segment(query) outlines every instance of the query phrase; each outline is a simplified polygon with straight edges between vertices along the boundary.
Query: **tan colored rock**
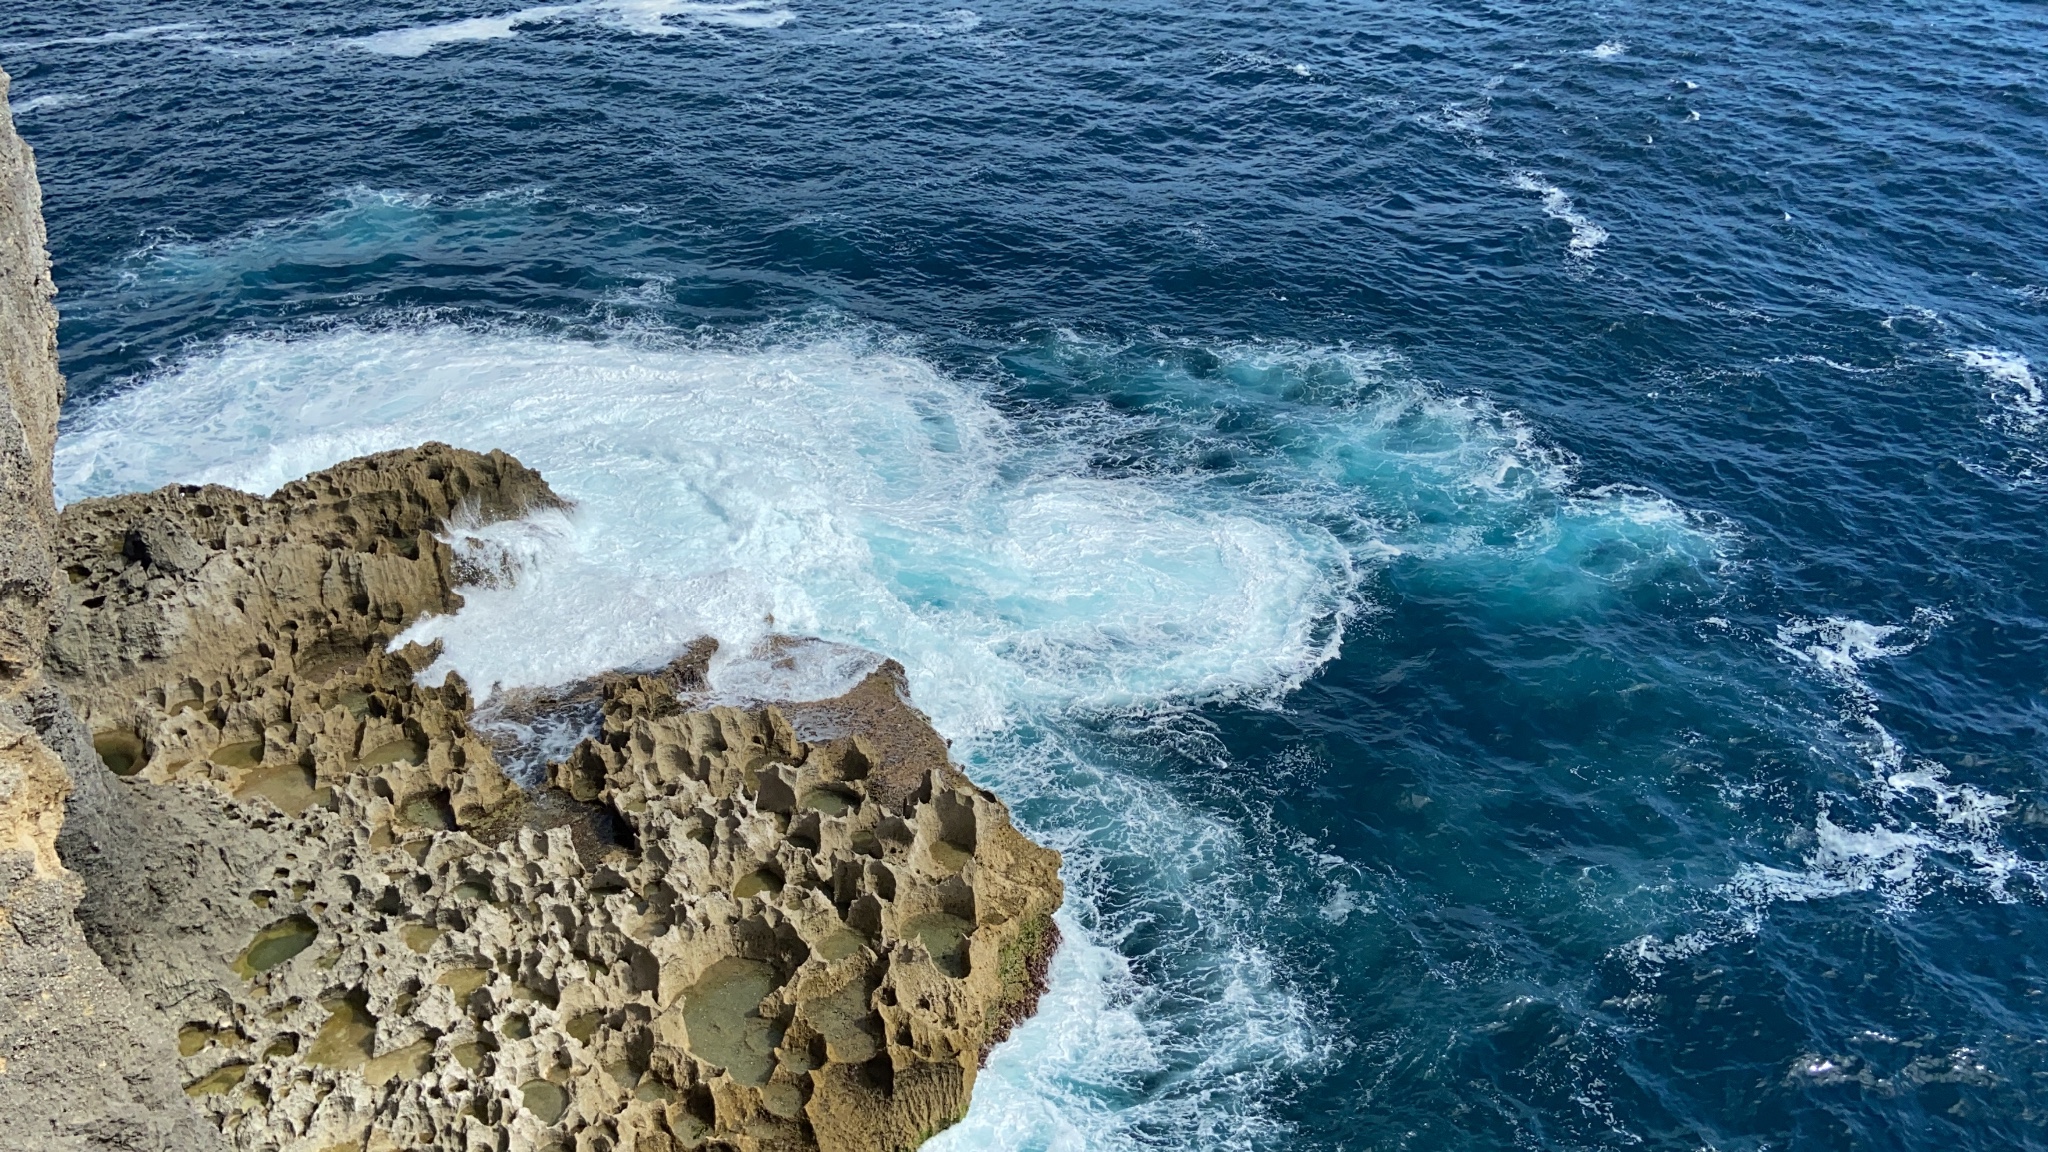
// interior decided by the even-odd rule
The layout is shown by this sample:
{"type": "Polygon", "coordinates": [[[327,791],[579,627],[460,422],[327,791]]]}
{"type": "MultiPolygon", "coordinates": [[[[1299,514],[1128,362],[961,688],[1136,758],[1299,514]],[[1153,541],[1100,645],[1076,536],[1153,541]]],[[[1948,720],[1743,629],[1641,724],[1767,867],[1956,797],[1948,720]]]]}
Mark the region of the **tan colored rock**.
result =
{"type": "MultiPolygon", "coordinates": [[[[990,1047],[1033,1007],[1057,935],[1050,918],[1059,901],[1058,856],[1017,833],[1001,803],[962,776],[927,721],[908,704],[901,670],[892,661],[838,701],[761,710],[687,710],[658,677],[608,678],[602,737],[584,742],[556,772],[564,787],[621,815],[640,851],[613,865],[633,892],[695,913],[626,932],[654,957],[650,1073],[679,1091],[709,1092],[704,1138],[744,1148],[894,1149],[912,1147],[965,1114],[976,1072],[990,1047]],[[733,1048],[730,1023],[706,1015],[744,1000],[772,1050],[733,1048]]],[[[629,1050],[638,1035],[629,1024],[618,1033],[629,1050]]]]}
{"type": "Polygon", "coordinates": [[[37,733],[10,718],[0,718],[0,781],[0,854],[17,854],[27,862],[29,875],[41,878],[57,878],[65,873],[55,847],[70,784],[62,763],[42,742],[37,733]]]}
{"type": "Polygon", "coordinates": [[[260,497],[220,486],[171,486],[152,492],[81,501],[64,509],[63,608],[49,642],[49,668],[96,731],[123,723],[135,707],[157,708],[224,692],[250,696],[258,683],[313,683],[361,662],[419,616],[458,610],[456,555],[436,534],[464,518],[487,523],[560,502],[536,474],[501,452],[486,455],[430,444],[351,460],[260,497]]]}
{"type": "Polygon", "coordinates": [[[707,640],[666,669],[494,700],[486,734],[460,679],[420,685],[431,650],[385,651],[392,637],[424,613],[458,609],[464,570],[443,538],[452,526],[557,503],[538,477],[509,458],[431,446],[349,462],[262,499],[220,488],[172,488],[67,507],[58,558],[66,583],[49,659],[132,801],[120,839],[138,850],[98,854],[83,918],[120,981],[177,1027],[180,1082],[236,1149],[488,1148],[838,1150],[910,1149],[963,1115],[985,1052],[1034,1006],[1057,935],[1058,857],[1015,831],[1002,804],[960,774],[891,662],[840,700],[756,709],[704,705],[707,640]],[[600,730],[549,770],[555,786],[527,795],[504,778],[494,745],[522,721],[592,714],[600,730]]]}
{"type": "Polygon", "coordinates": [[[218,486],[189,486],[75,503],[63,515],[64,607],[50,641],[49,669],[93,732],[93,744],[111,770],[152,782],[203,776],[235,795],[266,795],[295,813],[339,780],[373,768],[400,804],[431,803],[473,822],[515,795],[484,744],[466,728],[471,699],[459,680],[431,690],[412,682],[419,667],[384,651],[391,639],[421,615],[457,611],[457,557],[437,533],[456,521],[500,519],[560,502],[537,475],[502,453],[482,454],[432,445],[357,459],[288,485],[266,499],[218,486]]]}

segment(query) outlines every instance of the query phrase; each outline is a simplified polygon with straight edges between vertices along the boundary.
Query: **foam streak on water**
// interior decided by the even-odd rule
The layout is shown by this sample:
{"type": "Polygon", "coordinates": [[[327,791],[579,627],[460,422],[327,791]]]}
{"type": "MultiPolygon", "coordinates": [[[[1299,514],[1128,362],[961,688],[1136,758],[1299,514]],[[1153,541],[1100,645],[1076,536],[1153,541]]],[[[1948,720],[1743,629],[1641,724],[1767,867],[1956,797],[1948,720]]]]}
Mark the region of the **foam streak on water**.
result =
{"type": "Polygon", "coordinates": [[[511,38],[524,29],[570,20],[589,20],[642,35],[674,35],[679,27],[668,22],[672,18],[705,24],[741,28],[775,28],[795,18],[790,9],[768,0],[738,0],[728,3],[698,3],[687,0],[583,0],[577,3],[532,6],[502,15],[475,18],[387,30],[351,40],[352,45],[377,54],[400,57],[417,57],[449,44],[511,38]]]}
{"type": "Polygon", "coordinates": [[[90,35],[7,42],[0,45],[10,49],[32,49],[65,46],[92,46],[124,44],[162,39],[177,40],[204,40],[216,35],[198,22],[174,22],[133,27],[90,35]]]}
{"type": "Polygon", "coordinates": [[[2014,799],[1967,784],[1950,784],[1950,768],[1930,757],[1913,755],[1879,719],[1878,696],[1863,676],[1867,664],[1907,655],[1952,619],[1940,609],[1921,609],[1908,623],[1876,625],[1846,617],[1790,620],[1779,626],[1773,646],[1832,685],[1841,700],[1840,726],[1870,772],[1862,797],[1834,796],[1836,805],[1866,798],[1876,812],[1870,824],[1838,822],[1825,796],[1814,819],[1813,848],[1794,869],[1759,863],[1745,864],[1717,894],[1722,904],[1702,909],[1707,925],[1664,942],[1646,935],[1623,950],[1631,963],[1646,972],[1726,942],[1756,934],[1773,903],[1820,900],[1876,892],[1888,912],[1910,913],[1928,892],[1943,888],[1980,894],[2005,904],[2019,899],[2016,882],[2035,898],[2048,892],[2048,868],[2001,843],[2001,824],[2014,808],[2014,799]]]}
{"type": "Polygon", "coordinates": [[[1540,173],[1524,171],[1513,174],[1512,184],[1516,189],[1541,195],[1544,214],[1568,225],[1571,232],[1568,249],[1572,257],[1588,259],[1609,237],[1607,230],[1579,211],[1571,198],[1560,188],[1543,180],[1540,173]]]}

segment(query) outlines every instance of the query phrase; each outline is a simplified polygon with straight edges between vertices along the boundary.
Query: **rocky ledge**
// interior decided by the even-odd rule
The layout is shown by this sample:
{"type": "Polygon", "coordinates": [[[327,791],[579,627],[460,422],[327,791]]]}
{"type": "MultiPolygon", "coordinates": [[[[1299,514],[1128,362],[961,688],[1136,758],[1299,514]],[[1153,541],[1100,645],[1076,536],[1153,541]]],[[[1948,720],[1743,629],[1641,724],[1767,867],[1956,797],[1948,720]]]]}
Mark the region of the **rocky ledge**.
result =
{"type": "Polygon", "coordinates": [[[461,678],[423,685],[432,650],[389,644],[421,614],[459,609],[461,581],[496,577],[458,560],[450,529],[561,503],[537,475],[510,458],[432,445],[350,461],[262,498],[220,487],[178,487],[68,506],[57,530],[58,603],[45,665],[89,727],[94,750],[132,802],[67,860],[87,882],[79,919],[110,972],[174,1031],[184,1090],[237,1149],[887,1150],[913,1147],[961,1117],[988,1049],[1033,1009],[1056,938],[1057,856],[1016,832],[1002,803],[961,775],[890,662],[836,701],[742,707],[707,704],[705,641],[669,665],[545,691],[502,694],[483,730],[461,678]],[[498,758],[523,723],[592,715],[596,728],[529,793],[505,777],[498,758]]]}

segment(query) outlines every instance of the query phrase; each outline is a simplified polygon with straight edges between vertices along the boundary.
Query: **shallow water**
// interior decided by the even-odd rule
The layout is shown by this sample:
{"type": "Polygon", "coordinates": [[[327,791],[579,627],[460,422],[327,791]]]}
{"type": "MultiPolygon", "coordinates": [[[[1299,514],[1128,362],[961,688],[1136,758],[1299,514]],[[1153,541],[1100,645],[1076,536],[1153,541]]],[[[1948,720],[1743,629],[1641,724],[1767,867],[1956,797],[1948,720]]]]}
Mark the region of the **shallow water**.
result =
{"type": "Polygon", "coordinates": [[[1865,13],[1761,0],[1662,14],[1579,4],[977,5],[607,0],[550,4],[75,0],[0,14],[16,118],[41,155],[71,388],[57,476],[64,499],[205,478],[266,488],[353,454],[432,439],[515,452],[577,503],[573,513],[478,531],[464,546],[518,579],[419,629],[474,686],[555,683],[720,636],[714,684],[734,695],[824,694],[892,655],[966,765],[1067,861],[1066,943],[1040,1013],[995,1054],[950,1148],[2003,1148],[2045,1146],[2048,763],[2048,424],[2036,362],[2048,356],[2048,19],[2022,4],[1901,5],[1865,13]],[[824,638],[793,665],[754,645],[781,630],[824,638]]]}

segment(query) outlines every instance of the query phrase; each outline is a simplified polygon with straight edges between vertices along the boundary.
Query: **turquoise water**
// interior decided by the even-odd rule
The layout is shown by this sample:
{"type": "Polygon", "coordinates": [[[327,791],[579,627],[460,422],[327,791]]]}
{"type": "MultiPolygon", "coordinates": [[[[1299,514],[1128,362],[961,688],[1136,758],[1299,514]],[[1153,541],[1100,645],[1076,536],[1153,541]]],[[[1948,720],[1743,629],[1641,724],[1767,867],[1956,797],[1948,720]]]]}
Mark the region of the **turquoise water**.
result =
{"type": "Polygon", "coordinates": [[[2048,1146],[2048,890],[2047,410],[2033,360],[2048,356],[2048,19],[2026,5],[1899,6],[1872,12],[1754,1],[1683,13],[1473,4],[851,6],[798,0],[266,5],[83,0],[0,14],[16,120],[41,157],[71,389],[57,471],[64,499],[201,479],[265,488],[351,455],[431,439],[516,452],[576,503],[573,511],[482,532],[521,577],[420,628],[473,685],[546,683],[667,654],[706,631],[725,641],[713,679],[733,695],[824,693],[892,655],[962,760],[1067,860],[1066,940],[1043,1011],[992,1058],[968,1119],[933,1146],[961,1149],[2006,1148],[2048,1146]],[[778,631],[820,637],[793,672],[754,655],[778,631]]]}

